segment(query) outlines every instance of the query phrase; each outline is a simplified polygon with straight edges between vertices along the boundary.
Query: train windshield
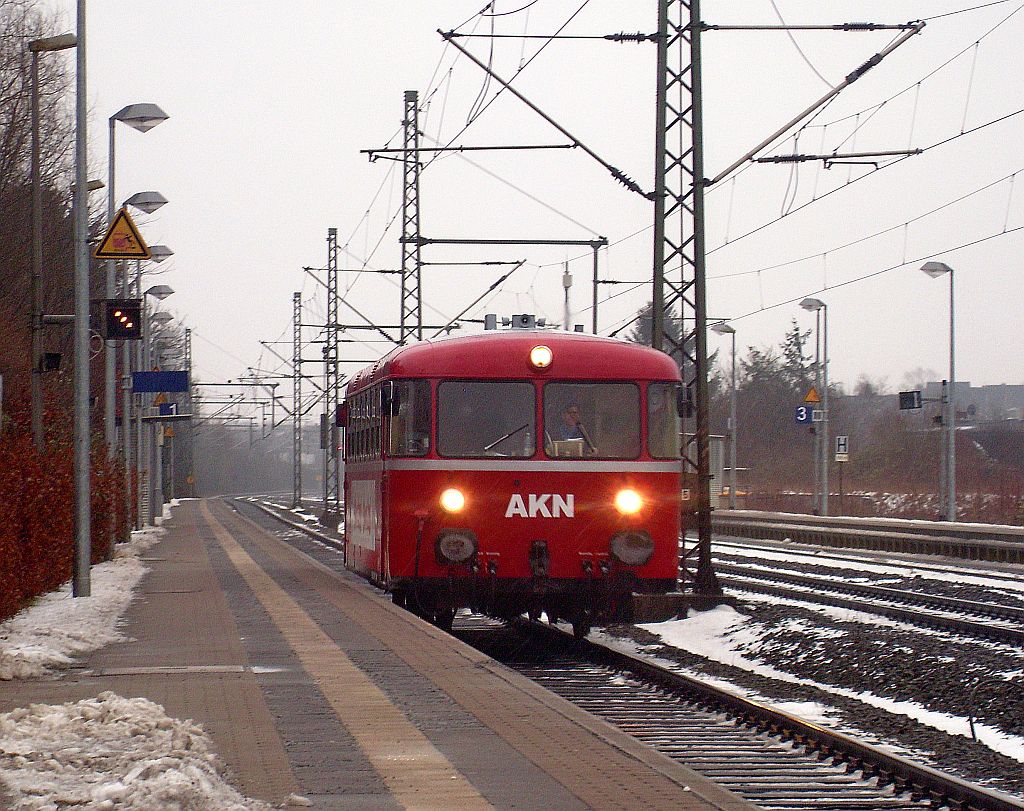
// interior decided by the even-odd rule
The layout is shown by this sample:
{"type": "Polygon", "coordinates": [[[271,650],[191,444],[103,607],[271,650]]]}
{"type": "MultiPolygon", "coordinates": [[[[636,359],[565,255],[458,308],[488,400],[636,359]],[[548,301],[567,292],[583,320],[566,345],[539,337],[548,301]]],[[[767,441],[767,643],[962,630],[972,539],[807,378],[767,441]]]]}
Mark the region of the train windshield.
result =
{"type": "Polygon", "coordinates": [[[443,457],[530,457],[536,452],[535,389],[532,383],[508,381],[445,381],[438,386],[437,405],[438,434],[437,439],[438,451],[443,457]]]}
{"type": "Polygon", "coordinates": [[[640,426],[640,395],[638,386],[632,383],[594,383],[552,382],[544,386],[545,449],[548,456],[557,458],[579,456],[615,459],[632,459],[638,457],[641,449],[640,426]]]}
{"type": "Polygon", "coordinates": [[[681,433],[681,423],[677,406],[681,386],[677,383],[651,383],[648,388],[647,400],[648,410],[648,447],[650,455],[655,458],[672,459],[680,459],[681,451],[680,441],[681,433]]]}

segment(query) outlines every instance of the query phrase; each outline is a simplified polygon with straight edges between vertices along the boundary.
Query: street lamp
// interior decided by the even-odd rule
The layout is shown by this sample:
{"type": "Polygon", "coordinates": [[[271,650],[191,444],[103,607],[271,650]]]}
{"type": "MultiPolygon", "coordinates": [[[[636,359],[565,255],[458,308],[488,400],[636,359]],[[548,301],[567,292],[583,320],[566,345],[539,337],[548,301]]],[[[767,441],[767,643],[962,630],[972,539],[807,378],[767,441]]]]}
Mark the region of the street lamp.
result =
{"type": "Polygon", "coordinates": [[[44,447],[41,365],[42,349],[41,275],[42,261],[42,235],[40,145],[38,54],[76,47],[77,40],[74,34],[67,33],[57,36],[32,40],[28,45],[31,56],[31,140],[32,206],[31,345],[31,427],[34,445],[39,453],[44,447]]]}
{"type": "Polygon", "coordinates": [[[736,330],[724,321],[712,325],[710,329],[718,335],[731,335],[731,375],[729,432],[730,441],[729,454],[730,476],[729,508],[733,510],[737,509],[737,462],[736,458],[737,444],[737,400],[736,377],[736,330]]]}
{"type": "Polygon", "coordinates": [[[155,262],[160,263],[175,254],[168,246],[162,244],[150,246],[150,259],[155,262]]]}
{"type": "Polygon", "coordinates": [[[126,206],[130,205],[146,213],[152,213],[168,202],[159,192],[153,191],[144,191],[135,193],[124,202],[126,206]]]}
{"type": "Polygon", "coordinates": [[[943,407],[946,411],[943,422],[946,438],[945,467],[946,471],[945,484],[946,517],[948,521],[956,521],[957,515],[955,473],[955,378],[954,325],[954,270],[944,262],[928,261],[920,269],[933,279],[948,273],[950,282],[949,292],[949,383],[943,395],[943,407]]]}
{"type": "MultiPolygon", "coordinates": [[[[115,210],[115,123],[119,121],[143,133],[165,120],[169,117],[154,103],[128,104],[108,119],[108,197],[107,204],[108,226],[113,222],[115,210]]],[[[105,358],[105,439],[111,454],[115,451],[116,437],[115,420],[116,400],[115,377],[115,352],[113,343],[108,341],[106,345],[105,358]]],[[[106,260],[106,295],[108,299],[114,298],[116,285],[114,260],[106,260]]]]}
{"type": "MultiPolygon", "coordinates": [[[[146,295],[154,297],[158,300],[162,300],[173,294],[174,290],[169,285],[155,285],[145,291],[146,295]]],[[[153,320],[158,320],[167,321],[173,318],[169,313],[163,312],[157,312],[152,316],[153,320]],[[158,318],[161,316],[165,316],[165,318],[158,318]]]]}
{"type": "Polygon", "coordinates": [[[805,298],[800,303],[801,308],[816,313],[816,378],[820,391],[822,408],[821,431],[815,430],[816,446],[816,484],[820,486],[818,506],[818,515],[828,516],[829,431],[828,384],[828,340],[827,305],[818,298],[805,298]]]}

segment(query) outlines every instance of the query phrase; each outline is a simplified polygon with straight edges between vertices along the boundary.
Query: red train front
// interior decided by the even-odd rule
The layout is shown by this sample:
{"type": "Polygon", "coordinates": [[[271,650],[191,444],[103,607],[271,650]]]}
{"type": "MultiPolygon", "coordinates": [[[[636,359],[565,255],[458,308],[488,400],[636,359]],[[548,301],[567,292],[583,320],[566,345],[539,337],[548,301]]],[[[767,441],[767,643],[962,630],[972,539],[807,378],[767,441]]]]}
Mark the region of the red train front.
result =
{"type": "Polygon", "coordinates": [[[633,592],[662,593],[675,590],[680,523],[679,370],[669,356],[635,344],[574,333],[517,329],[401,347],[349,381],[345,404],[346,565],[391,591],[396,601],[446,627],[460,606],[503,617],[525,613],[569,620],[580,635],[594,622],[628,617],[633,592]]]}

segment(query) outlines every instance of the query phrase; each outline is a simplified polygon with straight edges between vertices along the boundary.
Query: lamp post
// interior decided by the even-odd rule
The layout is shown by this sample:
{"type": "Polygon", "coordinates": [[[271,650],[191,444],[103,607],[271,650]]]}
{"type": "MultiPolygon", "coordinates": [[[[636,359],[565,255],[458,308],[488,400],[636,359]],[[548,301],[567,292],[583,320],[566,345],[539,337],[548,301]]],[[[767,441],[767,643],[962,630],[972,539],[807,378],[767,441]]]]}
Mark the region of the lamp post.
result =
{"type": "Polygon", "coordinates": [[[818,496],[818,515],[828,516],[829,440],[828,374],[828,330],[827,305],[818,298],[805,298],[800,303],[801,308],[816,313],[816,347],[820,347],[820,354],[816,348],[816,375],[818,384],[821,390],[822,417],[820,431],[815,429],[816,445],[816,483],[820,488],[818,496]]]}
{"type": "MultiPolygon", "coordinates": [[[[163,496],[164,438],[163,423],[157,422],[152,424],[150,432],[151,454],[150,498],[153,518],[162,513],[163,496]]],[[[149,345],[150,362],[153,367],[162,371],[166,360],[169,343],[168,336],[162,331],[174,318],[168,311],[156,311],[149,317],[149,328],[150,332],[149,345]]],[[[158,285],[146,290],[146,295],[161,300],[172,294],[173,290],[168,285],[158,285]]]]}
{"type": "Polygon", "coordinates": [[[731,381],[730,392],[729,449],[730,480],[729,509],[735,510],[737,506],[736,494],[737,490],[737,463],[736,459],[737,443],[737,399],[736,376],[736,330],[724,321],[712,325],[710,329],[718,335],[731,335],[731,381]]]}
{"type": "Polygon", "coordinates": [[[89,371],[89,255],[87,217],[87,118],[86,0],[76,0],[76,78],[74,232],[74,406],[73,453],[75,521],[75,552],[73,568],[72,591],[74,598],[91,596],[91,533],[89,371]]]}
{"type": "Polygon", "coordinates": [[[946,441],[945,465],[946,473],[945,479],[946,489],[946,519],[951,522],[957,519],[955,472],[955,400],[954,281],[954,270],[944,262],[928,261],[920,269],[933,279],[948,273],[950,282],[949,289],[949,382],[944,395],[943,407],[945,411],[943,422],[946,441]]]}
{"type": "Polygon", "coordinates": [[[30,41],[28,46],[31,54],[31,135],[32,221],[31,326],[31,425],[34,446],[39,453],[44,447],[41,358],[42,354],[42,315],[41,292],[42,243],[41,167],[39,137],[40,128],[38,58],[39,53],[57,51],[75,47],[77,40],[74,34],[67,34],[30,41]]]}
{"type": "MultiPolygon", "coordinates": [[[[107,206],[108,226],[114,220],[116,193],[115,186],[115,124],[118,120],[143,133],[165,120],[169,117],[154,103],[128,104],[108,119],[108,197],[107,206]]],[[[116,434],[115,421],[116,399],[115,374],[115,345],[107,340],[105,348],[105,440],[111,455],[116,454],[116,434]]],[[[106,260],[106,298],[113,298],[115,294],[115,260],[106,260]]],[[[127,438],[127,432],[122,429],[123,436],[127,438]]]]}
{"type": "MultiPolygon", "coordinates": [[[[147,486],[145,473],[150,470],[148,447],[146,447],[142,418],[144,410],[145,396],[140,394],[136,404],[137,413],[136,426],[136,458],[138,510],[137,528],[141,529],[147,522],[151,522],[152,506],[150,502],[150,516],[144,517],[142,513],[142,503],[143,487],[147,486]]],[[[142,292],[142,276],[141,261],[136,261],[136,290],[143,303],[142,323],[143,337],[138,346],[135,367],[140,370],[148,370],[149,364],[148,344],[150,329],[150,320],[146,313],[145,298],[142,292]]],[[[173,255],[173,251],[165,245],[155,245],[150,248],[152,261],[161,262],[173,255]]],[[[167,285],[160,285],[145,292],[161,300],[174,292],[167,285]],[[158,288],[165,288],[157,292],[158,288]]]]}
{"type": "MultiPolygon", "coordinates": [[[[132,353],[129,341],[122,341],[122,358],[123,376],[120,391],[122,410],[122,447],[125,476],[125,500],[128,525],[135,525],[131,515],[131,496],[132,492],[131,471],[131,432],[130,428],[132,407],[131,385],[132,353]]],[[[147,213],[153,213],[168,201],[157,191],[144,191],[136,193],[123,202],[123,206],[131,206],[147,213]]],[[[126,298],[131,298],[131,281],[126,272],[122,281],[122,295],[126,298]]],[[[155,261],[161,261],[166,257],[161,255],[155,261]]],[[[137,296],[141,298],[141,293],[136,289],[137,296]]]]}

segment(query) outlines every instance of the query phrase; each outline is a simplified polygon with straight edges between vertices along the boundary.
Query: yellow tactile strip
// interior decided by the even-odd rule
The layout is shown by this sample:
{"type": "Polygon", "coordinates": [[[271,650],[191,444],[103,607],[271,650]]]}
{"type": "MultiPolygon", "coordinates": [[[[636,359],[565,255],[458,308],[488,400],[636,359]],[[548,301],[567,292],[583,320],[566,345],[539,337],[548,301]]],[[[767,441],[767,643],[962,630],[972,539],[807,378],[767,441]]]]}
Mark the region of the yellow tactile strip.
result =
{"type": "Polygon", "coordinates": [[[202,515],[230,560],[255,594],[324,696],[399,804],[408,809],[488,809],[492,807],[390,700],[315,623],[289,595],[270,578],[216,519],[205,501],[201,505],[202,515]]]}
{"type": "Polygon", "coordinates": [[[367,632],[383,640],[398,656],[593,809],[665,809],[669,811],[692,809],[751,809],[755,807],[677,762],[657,753],[640,742],[498,664],[377,596],[375,592],[339,580],[336,574],[288,546],[246,518],[219,504],[217,508],[228,526],[245,525],[243,530],[264,552],[281,563],[305,586],[314,590],[367,632]]]}

